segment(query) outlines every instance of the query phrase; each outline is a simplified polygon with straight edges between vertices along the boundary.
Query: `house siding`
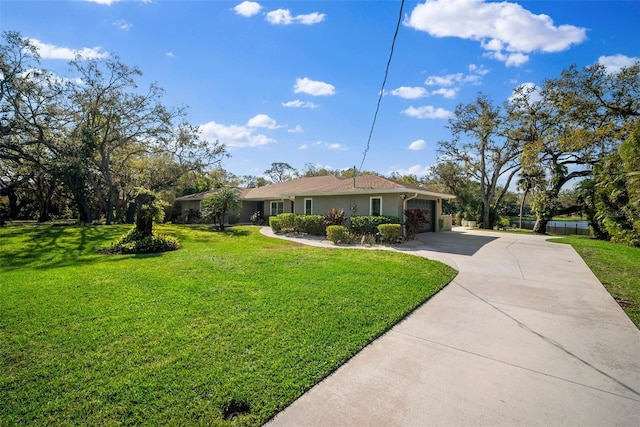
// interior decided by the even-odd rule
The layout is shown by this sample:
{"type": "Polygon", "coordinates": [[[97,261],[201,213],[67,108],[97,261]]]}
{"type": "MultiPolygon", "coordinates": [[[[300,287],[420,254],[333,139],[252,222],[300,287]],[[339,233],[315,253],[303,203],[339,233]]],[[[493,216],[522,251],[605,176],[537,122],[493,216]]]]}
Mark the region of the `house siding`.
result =
{"type": "Polygon", "coordinates": [[[382,197],[382,214],[388,216],[393,216],[400,217],[402,210],[402,202],[399,194],[384,194],[382,195],[374,193],[370,194],[347,195],[341,196],[300,196],[295,198],[295,214],[304,214],[304,199],[313,198],[313,214],[317,214],[324,215],[333,209],[343,209],[345,217],[365,215],[369,215],[370,204],[370,197],[382,197]]]}
{"type": "Polygon", "coordinates": [[[180,201],[181,211],[182,213],[186,213],[190,210],[199,211],[201,210],[200,200],[193,200],[191,201],[180,201]]]}

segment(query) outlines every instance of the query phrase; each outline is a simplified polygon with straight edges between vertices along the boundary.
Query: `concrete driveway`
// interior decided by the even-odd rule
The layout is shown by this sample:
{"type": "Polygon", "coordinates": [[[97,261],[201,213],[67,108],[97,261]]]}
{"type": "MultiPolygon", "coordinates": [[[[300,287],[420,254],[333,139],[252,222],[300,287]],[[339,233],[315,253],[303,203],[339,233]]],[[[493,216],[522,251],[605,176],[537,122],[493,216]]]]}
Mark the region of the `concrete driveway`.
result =
{"type": "Polygon", "coordinates": [[[442,261],[461,272],[445,289],[292,404],[268,424],[272,426],[411,426],[512,425],[640,426],[640,333],[570,245],[549,243],[544,236],[507,234],[458,229],[451,232],[423,234],[418,240],[401,246],[400,250],[442,261]]]}

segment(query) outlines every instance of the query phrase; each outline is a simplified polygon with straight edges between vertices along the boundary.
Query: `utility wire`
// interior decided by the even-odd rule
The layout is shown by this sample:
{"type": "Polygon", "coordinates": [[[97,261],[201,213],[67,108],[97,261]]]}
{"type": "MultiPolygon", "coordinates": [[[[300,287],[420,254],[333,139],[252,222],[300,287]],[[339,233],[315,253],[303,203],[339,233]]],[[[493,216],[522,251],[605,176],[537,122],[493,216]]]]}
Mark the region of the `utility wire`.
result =
{"type": "Polygon", "coordinates": [[[389,56],[386,67],[384,76],[372,123],[367,142],[366,147],[363,153],[362,161],[358,172],[361,172],[368,152],[370,148],[370,144],[374,128],[376,123],[377,117],[379,111],[382,98],[384,94],[384,90],[388,75],[396,41],[399,30],[401,24],[404,4],[404,0],[402,0],[401,3],[396,27],[392,42],[389,56]]]}

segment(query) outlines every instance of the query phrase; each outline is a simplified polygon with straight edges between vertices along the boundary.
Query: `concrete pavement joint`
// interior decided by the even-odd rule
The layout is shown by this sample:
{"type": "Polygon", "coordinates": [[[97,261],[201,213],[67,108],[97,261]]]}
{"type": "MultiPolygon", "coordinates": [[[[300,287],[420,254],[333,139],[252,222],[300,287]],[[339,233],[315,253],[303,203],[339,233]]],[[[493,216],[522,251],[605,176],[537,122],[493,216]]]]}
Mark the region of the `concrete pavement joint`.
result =
{"type": "MultiPolygon", "coordinates": [[[[608,378],[637,396],[640,398],[640,392],[629,386],[605,372],[568,350],[561,344],[552,339],[541,334],[499,308],[490,302],[465,287],[464,285],[457,284],[462,288],[497,311],[517,323],[519,327],[541,338],[542,340],[564,352],[593,370],[608,378]]],[[[639,401],[640,399],[630,399],[639,401]]]]}
{"type": "MultiPolygon", "coordinates": [[[[529,368],[506,361],[494,358],[489,356],[474,352],[458,347],[436,341],[395,330],[392,330],[391,332],[402,335],[432,344],[440,346],[474,356],[520,369],[537,374],[552,378],[590,389],[600,392],[612,395],[640,403],[640,397],[638,399],[595,387],[572,380],[529,368]]],[[[637,395],[639,394],[634,390],[620,383],[624,387],[637,395]]],[[[618,382],[617,380],[613,379],[614,381],[618,382]]]]}
{"type": "Polygon", "coordinates": [[[526,280],[526,278],[522,269],[522,267],[518,259],[511,251],[511,246],[513,246],[516,242],[517,244],[517,240],[513,240],[507,247],[506,250],[514,260],[516,263],[520,272],[522,279],[526,280]]]}

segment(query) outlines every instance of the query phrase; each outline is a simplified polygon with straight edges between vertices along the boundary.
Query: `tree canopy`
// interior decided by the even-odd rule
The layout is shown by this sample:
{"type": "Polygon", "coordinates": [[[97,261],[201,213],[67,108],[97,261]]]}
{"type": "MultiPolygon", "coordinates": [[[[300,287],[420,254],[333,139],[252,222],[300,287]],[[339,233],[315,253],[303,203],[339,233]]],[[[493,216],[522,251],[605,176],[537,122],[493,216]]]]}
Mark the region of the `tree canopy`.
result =
{"type": "Polygon", "coordinates": [[[79,57],[70,62],[70,75],[59,76],[42,68],[37,51],[29,41],[15,32],[4,32],[0,49],[0,111],[0,195],[8,198],[10,216],[19,218],[21,210],[30,203],[38,206],[40,221],[49,219],[53,209],[59,216],[64,210],[75,212],[80,221],[88,223],[103,216],[108,224],[125,218],[128,205],[133,202],[137,187],[159,190],[175,185],[181,177],[193,172],[200,173],[206,168],[218,164],[227,153],[224,144],[203,140],[198,129],[187,122],[185,108],[168,108],[162,102],[163,90],[154,83],[144,90],[137,87],[142,71],[122,63],[116,55],[102,59],[87,59],[79,57]]]}

